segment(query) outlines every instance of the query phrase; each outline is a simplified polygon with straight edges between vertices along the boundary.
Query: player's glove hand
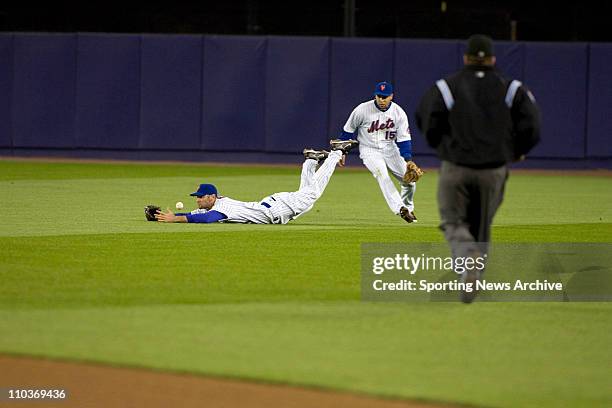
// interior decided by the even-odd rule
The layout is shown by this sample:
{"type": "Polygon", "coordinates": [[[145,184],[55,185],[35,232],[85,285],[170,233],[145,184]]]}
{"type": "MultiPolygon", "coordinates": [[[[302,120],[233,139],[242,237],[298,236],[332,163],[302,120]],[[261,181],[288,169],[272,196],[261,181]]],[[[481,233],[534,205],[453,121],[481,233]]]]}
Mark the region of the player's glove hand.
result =
{"type": "Polygon", "coordinates": [[[424,172],[412,161],[407,161],[407,168],[406,172],[403,177],[403,182],[408,183],[416,182],[423,176],[424,172]]]}
{"type": "Polygon", "coordinates": [[[149,221],[157,221],[155,215],[162,210],[159,206],[152,205],[148,205],[144,208],[145,216],[148,222],[149,221]]]}

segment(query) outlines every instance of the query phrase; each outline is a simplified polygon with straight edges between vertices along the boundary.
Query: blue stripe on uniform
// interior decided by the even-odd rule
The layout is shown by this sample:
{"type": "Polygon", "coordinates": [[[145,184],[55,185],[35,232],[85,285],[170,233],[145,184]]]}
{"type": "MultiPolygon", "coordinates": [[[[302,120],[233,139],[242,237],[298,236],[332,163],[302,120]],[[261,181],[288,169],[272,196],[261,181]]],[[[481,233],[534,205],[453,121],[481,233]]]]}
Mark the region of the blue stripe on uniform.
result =
{"type": "Polygon", "coordinates": [[[406,160],[411,160],[412,156],[412,150],[411,141],[409,140],[408,140],[400,142],[396,142],[397,146],[398,146],[400,151],[400,155],[406,160]]]}
{"type": "Polygon", "coordinates": [[[354,137],[354,133],[350,133],[343,130],[342,133],[339,138],[342,140],[348,140],[353,138],[354,137]]]}

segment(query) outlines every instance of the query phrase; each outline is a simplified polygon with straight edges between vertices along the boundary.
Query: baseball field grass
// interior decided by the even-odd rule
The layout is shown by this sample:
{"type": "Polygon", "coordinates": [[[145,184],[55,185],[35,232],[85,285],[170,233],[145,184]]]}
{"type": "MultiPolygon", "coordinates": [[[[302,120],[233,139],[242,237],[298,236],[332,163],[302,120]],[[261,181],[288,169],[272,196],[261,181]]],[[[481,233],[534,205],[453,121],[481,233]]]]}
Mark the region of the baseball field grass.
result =
{"type": "MultiPolygon", "coordinates": [[[[145,222],[142,209],[147,203],[173,208],[176,201],[184,201],[188,210],[194,208],[194,200],[187,195],[203,182],[215,183],[222,195],[253,202],[273,192],[297,190],[299,182],[299,157],[294,167],[213,166],[182,164],[126,164],[0,161],[0,249],[0,353],[84,361],[341,390],[390,397],[494,407],[611,406],[610,369],[612,365],[612,303],[405,303],[361,302],[360,297],[360,245],[364,242],[442,242],[435,199],[437,174],[430,170],[418,184],[415,210],[420,222],[409,225],[389,212],[373,177],[361,168],[338,169],[314,210],[288,225],[165,224],[145,222]]],[[[515,173],[509,179],[505,200],[493,228],[494,242],[612,242],[612,177],[537,173],[515,173]]]]}

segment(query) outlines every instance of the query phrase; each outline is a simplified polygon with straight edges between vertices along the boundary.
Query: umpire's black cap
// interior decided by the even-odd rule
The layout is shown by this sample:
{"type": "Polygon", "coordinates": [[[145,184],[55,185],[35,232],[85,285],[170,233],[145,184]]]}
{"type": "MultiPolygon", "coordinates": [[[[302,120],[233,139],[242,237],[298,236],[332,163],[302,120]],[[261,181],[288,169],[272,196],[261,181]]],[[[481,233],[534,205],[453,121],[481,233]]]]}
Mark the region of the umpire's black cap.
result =
{"type": "Polygon", "coordinates": [[[473,35],[468,39],[466,52],[464,53],[467,55],[481,58],[494,56],[494,52],[493,41],[489,36],[477,34],[478,35],[473,35]]]}

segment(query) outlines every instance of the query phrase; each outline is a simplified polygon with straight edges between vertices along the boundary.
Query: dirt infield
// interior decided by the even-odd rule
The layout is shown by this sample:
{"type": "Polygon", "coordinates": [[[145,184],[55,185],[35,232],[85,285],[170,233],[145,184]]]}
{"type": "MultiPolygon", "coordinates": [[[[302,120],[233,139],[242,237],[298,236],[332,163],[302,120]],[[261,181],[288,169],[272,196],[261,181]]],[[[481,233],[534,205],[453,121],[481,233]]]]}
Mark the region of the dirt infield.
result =
{"type": "Polygon", "coordinates": [[[130,368],[120,368],[93,364],[77,363],[0,355],[0,407],[14,408],[29,407],[102,407],[106,408],[123,407],[142,407],[155,408],[159,407],[254,408],[271,408],[275,407],[292,408],[312,407],[321,408],[399,408],[452,407],[445,405],[383,399],[353,394],[251,382],[208,378],[191,375],[161,372],[130,368]],[[49,401],[27,402],[20,400],[8,400],[8,387],[23,389],[64,389],[67,393],[67,399],[56,402],[49,401]]]}

